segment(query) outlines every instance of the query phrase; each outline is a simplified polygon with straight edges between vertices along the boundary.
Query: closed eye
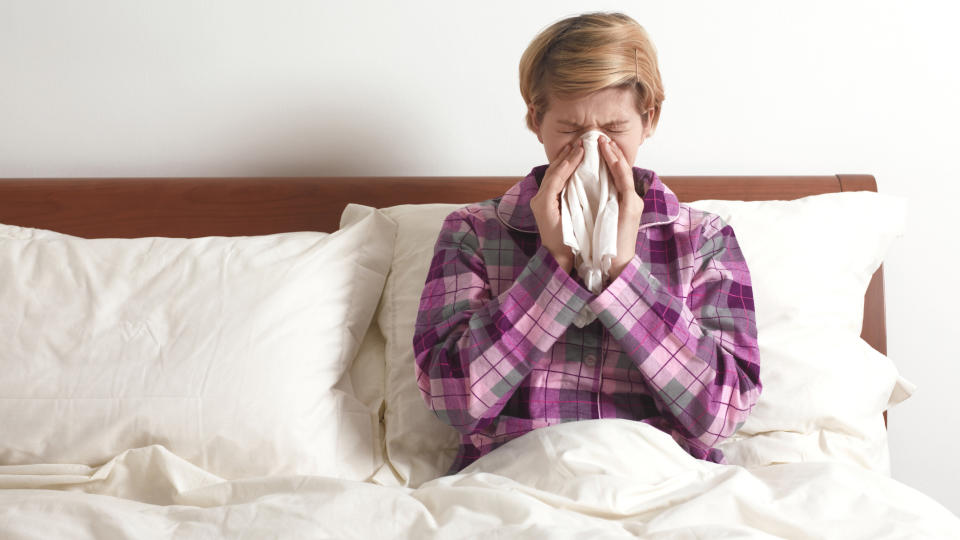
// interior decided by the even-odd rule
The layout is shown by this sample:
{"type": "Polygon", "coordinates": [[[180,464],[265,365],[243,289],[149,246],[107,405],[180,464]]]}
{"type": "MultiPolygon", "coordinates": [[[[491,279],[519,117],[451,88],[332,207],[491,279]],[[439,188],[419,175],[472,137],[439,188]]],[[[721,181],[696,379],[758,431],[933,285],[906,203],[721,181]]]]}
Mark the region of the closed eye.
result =
{"type": "MultiPolygon", "coordinates": [[[[622,133],[628,131],[625,129],[608,129],[604,130],[613,133],[622,133]]],[[[573,134],[579,132],[575,130],[573,131],[561,131],[561,133],[568,134],[573,134]]]]}

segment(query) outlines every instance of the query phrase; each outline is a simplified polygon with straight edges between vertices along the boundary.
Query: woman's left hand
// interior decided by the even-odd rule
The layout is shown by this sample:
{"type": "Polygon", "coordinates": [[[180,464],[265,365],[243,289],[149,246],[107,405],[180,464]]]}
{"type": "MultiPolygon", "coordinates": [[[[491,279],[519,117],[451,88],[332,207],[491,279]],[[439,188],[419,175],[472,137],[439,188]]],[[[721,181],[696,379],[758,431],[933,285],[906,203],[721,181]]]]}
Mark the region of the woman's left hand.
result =
{"type": "Polygon", "coordinates": [[[637,192],[635,187],[632,166],[628,163],[622,151],[615,142],[604,136],[599,137],[600,153],[611,173],[618,193],[619,212],[618,225],[617,256],[611,261],[610,280],[615,280],[635,255],[637,236],[644,204],[643,200],[637,192]]]}

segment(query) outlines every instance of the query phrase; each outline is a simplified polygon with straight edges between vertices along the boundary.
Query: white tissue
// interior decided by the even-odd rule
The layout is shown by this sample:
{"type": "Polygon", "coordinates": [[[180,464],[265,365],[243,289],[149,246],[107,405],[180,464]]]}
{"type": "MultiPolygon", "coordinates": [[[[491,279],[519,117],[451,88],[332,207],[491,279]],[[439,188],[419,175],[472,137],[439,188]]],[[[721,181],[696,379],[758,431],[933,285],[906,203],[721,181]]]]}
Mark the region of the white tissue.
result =
{"type": "MultiPolygon", "coordinates": [[[[564,188],[561,194],[561,224],[564,244],[570,247],[575,257],[574,266],[588,290],[597,295],[601,291],[604,280],[608,277],[612,259],[616,256],[617,228],[619,209],[616,189],[608,168],[599,154],[598,141],[602,133],[598,131],[590,131],[581,136],[584,149],[583,160],[564,188]]],[[[585,305],[574,321],[575,326],[582,327],[594,320],[597,316],[585,305]]]]}

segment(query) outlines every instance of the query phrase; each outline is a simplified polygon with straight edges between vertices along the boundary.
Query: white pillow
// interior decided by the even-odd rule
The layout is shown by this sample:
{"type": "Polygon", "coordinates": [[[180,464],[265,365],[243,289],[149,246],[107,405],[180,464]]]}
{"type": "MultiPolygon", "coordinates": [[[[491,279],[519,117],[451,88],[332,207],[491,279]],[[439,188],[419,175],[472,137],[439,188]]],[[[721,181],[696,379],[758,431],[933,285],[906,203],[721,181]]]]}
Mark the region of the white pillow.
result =
{"type": "MultiPolygon", "coordinates": [[[[905,216],[904,200],[871,192],[846,192],[813,196],[791,201],[698,201],[690,205],[720,215],[733,227],[751,272],[757,314],[763,394],[745,426],[721,446],[729,462],[750,465],[807,460],[842,460],[883,471],[889,468],[882,411],[908,396],[913,385],[899,377],[891,361],[859,339],[866,286],[893,240],[902,234],[905,216]]],[[[412,341],[419,300],[442,222],[460,204],[399,205],[381,210],[398,223],[395,254],[376,321],[386,340],[385,432],[387,457],[403,484],[415,486],[445,473],[455,457],[459,435],[427,409],[415,383],[412,341]]]]}
{"type": "Polygon", "coordinates": [[[312,474],[366,480],[379,466],[376,450],[377,416],[352,394],[350,381],[343,378],[372,319],[391,260],[395,224],[374,212],[365,219],[337,233],[301,232],[245,237],[85,239],[42,230],[0,224],[0,361],[5,369],[0,381],[0,423],[3,427],[0,465],[48,463],[100,464],[129,448],[159,444],[208,471],[225,478],[283,474],[312,474]]]}
{"type": "Polygon", "coordinates": [[[755,202],[708,200],[692,202],[691,206],[721,216],[734,230],[751,272],[757,317],[763,391],[755,408],[735,437],[718,445],[731,461],[749,466],[781,462],[842,459],[889,475],[889,454],[881,412],[911,395],[914,385],[900,376],[892,362],[860,339],[865,292],[870,280],[893,241],[905,232],[906,201],[899,197],[864,191],[826,194],[789,201],[763,201],[755,202]]]}
{"type": "MultiPolygon", "coordinates": [[[[416,384],[412,343],[419,302],[433,254],[434,245],[445,217],[461,204],[420,204],[389,207],[379,211],[397,224],[397,233],[392,263],[375,321],[385,341],[384,435],[386,455],[394,477],[381,476],[377,481],[384,484],[398,484],[416,486],[446,473],[455,458],[459,442],[459,432],[441,421],[427,408],[416,384]]],[[[348,224],[371,208],[351,203],[345,210],[340,225],[348,224]]]]}

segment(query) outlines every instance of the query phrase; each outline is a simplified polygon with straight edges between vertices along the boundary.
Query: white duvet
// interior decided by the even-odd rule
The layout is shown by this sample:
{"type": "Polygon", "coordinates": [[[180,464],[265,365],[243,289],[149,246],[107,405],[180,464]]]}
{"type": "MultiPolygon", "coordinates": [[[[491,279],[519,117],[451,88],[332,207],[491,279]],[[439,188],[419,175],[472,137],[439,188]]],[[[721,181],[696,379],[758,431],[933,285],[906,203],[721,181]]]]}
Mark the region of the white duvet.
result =
{"type": "Polygon", "coordinates": [[[690,457],[665,434],[645,424],[621,420],[596,420],[563,424],[531,432],[485,456],[459,474],[437,479],[414,489],[313,476],[268,477],[226,482],[157,446],[128,450],[100,467],[50,465],[0,466],[0,538],[364,538],[613,538],[637,536],[653,538],[960,538],[960,520],[941,505],[919,492],[884,475],[841,463],[797,463],[748,468],[704,462],[690,457]]]}

